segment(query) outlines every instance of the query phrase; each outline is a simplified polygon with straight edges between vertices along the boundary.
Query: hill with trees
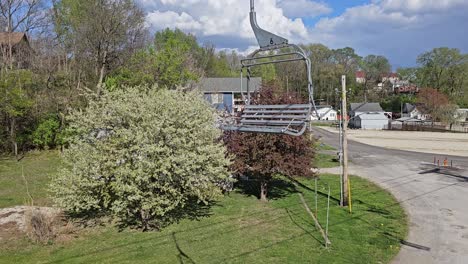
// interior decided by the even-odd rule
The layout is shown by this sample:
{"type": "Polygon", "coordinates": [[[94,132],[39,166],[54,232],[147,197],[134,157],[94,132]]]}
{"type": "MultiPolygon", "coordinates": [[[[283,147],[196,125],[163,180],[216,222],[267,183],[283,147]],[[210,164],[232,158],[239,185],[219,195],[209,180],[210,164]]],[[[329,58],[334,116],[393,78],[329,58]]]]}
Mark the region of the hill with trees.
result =
{"type": "MultiPolygon", "coordinates": [[[[44,0],[24,1],[12,0],[3,2],[0,11],[0,22],[5,25],[5,18],[11,18],[3,34],[25,33],[27,40],[21,47],[13,47],[14,43],[0,40],[0,117],[0,152],[14,154],[32,149],[44,149],[64,146],[65,117],[74,109],[79,109],[87,105],[87,99],[84,95],[90,92],[101,94],[104,89],[113,90],[126,85],[157,85],[161,88],[173,89],[178,86],[184,86],[203,77],[238,77],[240,72],[239,59],[246,55],[234,52],[219,51],[210,43],[200,44],[196,37],[177,29],[168,29],[151,34],[145,26],[145,14],[133,0],[101,1],[55,0],[49,3],[44,0]],[[30,48],[34,52],[30,53],[19,51],[30,48]]],[[[351,47],[333,49],[321,44],[306,44],[302,45],[313,64],[312,75],[316,98],[327,104],[338,106],[339,98],[336,88],[340,87],[340,76],[346,74],[349,90],[350,101],[377,101],[383,103],[387,111],[395,111],[401,103],[416,101],[416,97],[395,95],[391,85],[384,85],[378,90],[374,89],[392,69],[390,62],[382,55],[360,55],[351,47]],[[366,72],[364,82],[357,82],[355,76],[357,71],[366,72]]],[[[446,95],[451,105],[468,108],[468,56],[456,49],[440,47],[417,56],[417,67],[397,69],[400,78],[420,88],[432,88],[446,95]]],[[[305,87],[303,76],[305,68],[290,63],[258,67],[252,74],[267,80],[276,80],[284,90],[304,94],[298,87],[305,87]]]]}

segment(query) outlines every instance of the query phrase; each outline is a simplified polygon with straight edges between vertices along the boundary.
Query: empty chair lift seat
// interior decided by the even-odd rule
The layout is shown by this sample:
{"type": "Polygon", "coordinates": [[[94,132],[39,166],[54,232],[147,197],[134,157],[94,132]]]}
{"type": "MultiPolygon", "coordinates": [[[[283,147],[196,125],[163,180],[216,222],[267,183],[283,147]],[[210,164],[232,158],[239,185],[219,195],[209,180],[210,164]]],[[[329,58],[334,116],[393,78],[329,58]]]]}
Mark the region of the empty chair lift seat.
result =
{"type": "Polygon", "coordinates": [[[236,124],[222,125],[221,128],[225,130],[232,131],[259,133],[268,133],[283,134],[295,136],[302,136],[307,129],[313,104],[314,104],[311,71],[311,62],[307,55],[301,47],[293,44],[289,44],[288,40],[272,33],[262,29],[257,23],[254,5],[254,0],[250,0],[250,23],[260,47],[252,53],[245,59],[241,60],[241,78],[245,67],[247,70],[247,98],[245,108],[236,124]],[[309,95],[309,104],[269,105],[251,105],[249,83],[251,71],[251,67],[263,65],[289,62],[302,61],[305,63],[307,71],[307,91],[309,95]]]}
{"type": "Polygon", "coordinates": [[[244,132],[255,132],[294,135],[294,136],[303,134],[307,128],[312,107],[310,104],[291,104],[289,105],[246,105],[244,110],[240,117],[240,121],[238,125],[229,125],[223,126],[224,131],[225,130],[244,132]]]}

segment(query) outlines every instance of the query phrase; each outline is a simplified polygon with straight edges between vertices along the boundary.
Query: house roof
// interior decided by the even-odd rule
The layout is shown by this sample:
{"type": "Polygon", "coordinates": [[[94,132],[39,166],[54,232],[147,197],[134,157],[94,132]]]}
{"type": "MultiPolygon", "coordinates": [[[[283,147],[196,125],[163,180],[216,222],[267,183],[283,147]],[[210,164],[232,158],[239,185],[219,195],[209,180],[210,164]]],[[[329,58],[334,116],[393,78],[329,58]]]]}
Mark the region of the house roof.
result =
{"type": "Polygon", "coordinates": [[[395,120],[396,121],[405,123],[403,122],[421,122],[423,121],[415,118],[407,117],[403,117],[395,120]]]}
{"type": "Polygon", "coordinates": [[[393,72],[391,73],[383,74],[382,77],[391,78],[399,78],[399,75],[397,73],[393,73],[393,72]]]}
{"type": "Polygon", "coordinates": [[[329,105],[316,105],[316,108],[319,109],[329,109],[327,108],[333,109],[333,107],[329,105]]]}
{"type": "Polygon", "coordinates": [[[383,113],[368,113],[357,116],[356,118],[362,120],[388,120],[389,118],[383,113]]]}
{"type": "Polygon", "coordinates": [[[357,71],[356,74],[356,78],[366,78],[366,73],[363,71],[357,71]]]}
{"type": "MultiPolygon", "coordinates": [[[[317,111],[321,118],[322,117],[326,115],[331,112],[333,112],[337,113],[337,111],[335,110],[330,106],[323,107],[317,106],[317,111]]],[[[312,111],[312,116],[317,116],[317,113],[314,111],[312,111]]]]}
{"type": "Polygon", "coordinates": [[[351,103],[351,112],[384,112],[382,108],[379,103],[351,103]]]}
{"type": "Polygon", "coordinates": [[[28,42],[28,40],[26,34],[21,32],[14,32],[10,33],[6,32],[0,32],[0,44],[8,44],[11,40],[11,44],[14,45],[18,44],[19,43],[24,39],[28,42]]]}
{"type": "Polygon", "coordinates": [[[416,105],[411,104],[409,103],[405,103],[403,107],[403,113],[409,113],[413,112],[416,108],[416,105]]]}
{"type": "MultiPolygon", "coordinates": [[[[215,93],[230,92],[241,93],[241,83],[240,78],[204,78],[198,83],[197,88],[201,91],[207,93],[215,93]]],[[[262,82],[262,78],[257,77],[250,79],[250,91],[253,92],[257,91],[261,86],[262,82]]],[[[247,79],[243,77],[242,82],[242,92],[246,92],[247,83],[247,79]]]]}

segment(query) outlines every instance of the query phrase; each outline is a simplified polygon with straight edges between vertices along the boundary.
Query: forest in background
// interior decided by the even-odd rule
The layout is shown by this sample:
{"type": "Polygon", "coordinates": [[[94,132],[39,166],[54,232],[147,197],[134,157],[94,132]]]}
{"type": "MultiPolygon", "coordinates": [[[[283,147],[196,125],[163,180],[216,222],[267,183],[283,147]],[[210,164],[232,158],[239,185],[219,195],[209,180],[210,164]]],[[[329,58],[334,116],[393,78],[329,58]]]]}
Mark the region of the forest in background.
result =
{"type": "MultiPolygon", "coordinates": [[[[0,124],[0,152],[14,154],[32,149],[53,148],[64,145],[67,137],[64,133],[65,119],[70,110],[86,106],[88,93],[101,94],[103,89],[111,90],[140,85],[170,89],[185,87],[205,77],[237,77],[241,74],[239,61],[244,55],[235,52],[218,50],[212,43],[200,43],[195,36],[176,29],[168,29],[151,34],[145,26],[145,13],[131,0],[54,0],[50,3],[43,0],[0,0],[0,27],[5,37],[15,33],[25,33],[28,39],[28,45],[17,45],[10,39],[0,43],[0,124]]],[[[415,102],[415,96],[395,95],[392,86],[386,82],[381,90],[373,89],[392,69],[390,62],[384,55],[361,56],[351,47],[332,49],[323,44],[303,44],[302,46],[312,61],[312,74],[316,98],[327,104],[337,105],[339,98],[336,88],[341,87],[340,76],[347,75],[351,102],[380,102],[387,111],[398,111],[402,102],[415,102]],[[356,71],[365,71],[364,83],[356,83],[356,71]]],[[[416,61],[416,67],[396,69],[400,78],[422,88],[433,88],[436,94],[444,95],[450,104],[468,108],[468,55],[447,47],[439,47],[419,55],[416,61]]],[[[286,92],[291,91],[305,93],[305,68],[292,63],[262,66],[254,69],[252,74],[267,80],[276,80],[286,92]]]]}

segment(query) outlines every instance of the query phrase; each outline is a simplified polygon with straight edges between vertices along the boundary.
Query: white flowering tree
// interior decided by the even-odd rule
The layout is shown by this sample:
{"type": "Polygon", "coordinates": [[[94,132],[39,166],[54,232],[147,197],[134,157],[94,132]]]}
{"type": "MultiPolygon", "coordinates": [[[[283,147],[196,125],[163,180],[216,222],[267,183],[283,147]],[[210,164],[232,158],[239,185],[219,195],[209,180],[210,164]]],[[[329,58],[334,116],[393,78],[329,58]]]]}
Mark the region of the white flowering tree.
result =
{"type": "Polygon", "coordinates": [[[198,94],[164,90],[136,88],[129,89],[106,92],[98,99],[91,99],[87,108],[82,111],[74,111],[68,118],[69,128],[73,133],[70,146],[64,153],[64,167],[54,178],[50,187],[55,203],[70,213],[79,215],[108,214],[126,224],[147,229],[160,228],[162,224],[172,221],[175,215],[180,215],[180,211],[194,201],[198,203],[206,203],[222,194],[221,186],[230,181],[228,168],[231,162],[226,157],[226,149],[218,140],[221,132],[214,126],[214,113],[198,94]]]}

